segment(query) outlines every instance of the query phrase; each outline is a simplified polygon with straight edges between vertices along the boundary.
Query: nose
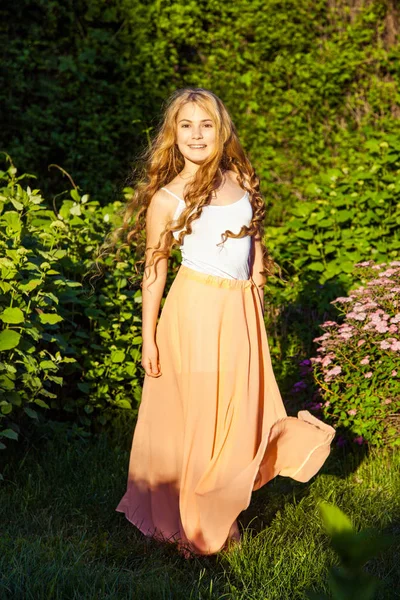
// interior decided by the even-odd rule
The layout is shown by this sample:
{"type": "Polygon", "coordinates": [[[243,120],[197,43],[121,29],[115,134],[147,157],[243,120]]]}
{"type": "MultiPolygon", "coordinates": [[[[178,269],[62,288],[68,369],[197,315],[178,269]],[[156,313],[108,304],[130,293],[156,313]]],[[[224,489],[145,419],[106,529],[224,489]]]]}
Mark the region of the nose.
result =
{"type": "Polygon", "coordinates": [[[202,134],[200,126],[198,128],[194,127],[192,131],[192,138],[195,139],[199,139],[203,137],[202,134]]]}

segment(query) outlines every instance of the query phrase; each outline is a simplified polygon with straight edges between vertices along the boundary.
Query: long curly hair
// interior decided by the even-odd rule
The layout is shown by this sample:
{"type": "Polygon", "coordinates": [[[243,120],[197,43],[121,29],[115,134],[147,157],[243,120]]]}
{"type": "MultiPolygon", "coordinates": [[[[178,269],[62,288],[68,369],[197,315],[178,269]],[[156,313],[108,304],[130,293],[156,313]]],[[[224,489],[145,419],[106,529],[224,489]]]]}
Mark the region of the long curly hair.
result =
{"type": "Polygon", "coordinates": [[[224,104],[214,93],[206,89],[186,87],[175,91],[166,101],[162,119],[156,135],[142,155],[144,166],[142,175],[135,185],[133,194],[124,209],[121,225],[109,234],[108,241],[100,250],[114,248],[118,241],[124,241],[115,254],[117,261],[123,247],[135,246],[135,269],[138,274],[138,266],[146,262],[144,272],[153,265],[157,273],[156,259],[168,258],[173,245],[182,244],[185,236],[192,234],[192,223],[201,216],[203,208],[209,204],[218,180],[227,169],[237,173],[239,185],[249,193],[253,214],[249,227],[243,225],[238,233],[227,230],[221,235],[223,244],[227,237],[240,238],[249,235],[261,241],[263,260],[263,270],[259,272],[266,278],[273,273],[275,264],[263,242],[265,214],[266,210],[264,200],[260,192],[259,180],[239,141],[236,129],[224,104]],[[167,223],[156,246],[146,247],[145,233],[146,227],[146,213],[153,195],[162,187],[166,185],[182,171],[185,161],[176,143],[177,117],[182,106],[190,102],[196,103],[210,115],[216,129],[215,151],[200,164],[192,180],[185,185],[184,199],[186,207],[175,221],[171,220],[167,223]],[[152,249],[150,261],[146,261],[146,253],[152,249]],[[176,231],[180,231],[177,239],[171,234],[176,231]]]}

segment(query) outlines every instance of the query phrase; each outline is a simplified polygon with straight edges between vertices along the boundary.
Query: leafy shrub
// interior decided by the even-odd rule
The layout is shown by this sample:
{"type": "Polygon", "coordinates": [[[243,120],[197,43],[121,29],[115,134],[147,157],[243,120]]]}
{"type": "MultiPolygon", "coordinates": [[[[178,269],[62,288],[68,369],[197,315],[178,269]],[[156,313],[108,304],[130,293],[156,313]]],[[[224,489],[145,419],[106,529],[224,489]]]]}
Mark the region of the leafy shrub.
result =
{"type": "Polygon", "coordinates": [[[122,204],[118,201],[103,208],[73,188],[58,210],[49,209],[38,189],[22,188],[21,180],[32,175],[18,175],[13,165],[6,171],[0,171],[0,179],[6,183],[0,190],[0,319],[2,327],[0,334],[0,448],[4,449],[6,439],[18,439],[22,423],[44,421],[49,418],[69,419],[89,429],[92,425],[101,426],[113,417],[116,408],[137,410],[143,377],[140,369],[141,321],[141,292],[133,278],[131,287],[127,276],[134,274],[134,255],[116,264],[111,253],[103,262],[104,275],[92,289],[85,275],[89,272],[96,247],[103,242],[110,225],[118,222],[118,211],[122,204]]]}
{"type": "Polygon", "coordinates": [[[396,136],[387,136],[386,141],[368,140],[358,158],[358,166],[351,169],[344,166],[340,169],[332,169],[319,175],[306,189],[308,200],[289,208],[289,218],[282,226],[269,228],[268,235],[269,248],[279,259],[280,264],[288,274],[294,276],[299,282],[300,272],[303,283],[316,278],[321,285],[334,278],[349,288],[353,281],[353,264],[371,257],[375,260],[384,260],[396,257],[400,248],[399,230],[400,220],[400,142],[396,136]]]}
{"type": "MultiPolygon", "coordinates": [[[[63,382],[62,372],[76,372],[76,358],[67,355],[65,341],[59,337],[60,324],[65,320],[60,310],[60,297],[68,289],[72,295],[79,284],[63,276],[58,269],[59,262],[66,254],[65,250],[57,248],[57,222],[45,205],[39,191],[29,187],[24,191],[18,182],[26,176],[16,177],[16,168],[12,165],[6,173],[0,172],[0,179],[9,178],[9,185],[0,190],[0,318],[3,328],[0,334],[0,356],[2,361],[0,365],[0,438],[17,439],[19,430],[14,417],[22,411],[31,419],[38,420],[37,407],[47,409],[55,403],[60,386],[63,382]]],[[[5,447],[1,442],[0,449],[5,447]]]]}
{"type": "Polygon", "coordinates": [[[378,446],[386,443],[396,446],[400,445],[399,411],[400,407],[400,342],[398,333],[400,320],[400,261],[376,264],[371,260],[355,264],[366,284],[351,291],[347,297],[340,297],[332,301],[338,308],[343,317],[343,322],[327,321],[321,325],[326,332],[315,340],[319,345],[317,351],[319,355],[302,364],[306,368],[311,363],[314,380],[318,387],[317,395],[309,408],[318,411],[322,411],[323,416],[340,428],[349,429],[355,442],[361,444],[365,441],[378,446]]]}
{"type": "Polygon", "coordinates": [[[330,302],[336,297],[345,295],[352,286],[362,282],[357,278],[360,274],[352,268],[355,263],[372,258],[378,262],[393,260],[398,256],[400,245],[399,229],[400,221],[400,144],[397,137],[386,136],[383,142],[372,135],[353,159],[354,167],[347,166],[319,173],[307,187],[307,200],[298,202],[295,207],[287,209],[288,219],[279,227],[268,225],[265,241],[272,255],[280,266],[286,281],[285,285],[276,277],[269,278],[266,288],[266,321],[270,336],[272,354],[277,358],[277,368],[281,370],[281,365],[293,364],[292,356],[307,357],[313,352],[313,339],[318,333],[318,323],[335,316],[330,302]]]}

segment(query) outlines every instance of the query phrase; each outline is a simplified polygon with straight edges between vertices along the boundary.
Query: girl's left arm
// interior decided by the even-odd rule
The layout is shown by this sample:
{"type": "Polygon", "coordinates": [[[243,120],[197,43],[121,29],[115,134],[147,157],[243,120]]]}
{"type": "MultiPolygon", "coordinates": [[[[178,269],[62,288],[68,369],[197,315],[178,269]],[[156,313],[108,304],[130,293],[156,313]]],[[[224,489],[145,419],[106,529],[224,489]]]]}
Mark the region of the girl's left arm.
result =
{"type": "Polygon", "coordinates": [[[252,242],[253,244],[253,258],[251,272],[251,276],[253,280],[257,287],[263,312],[265,308],[264,297],[264,287],[266,283],[266,276],[259,274],[263,269],[262,250],[261,243],[261,239],[253,238],[252,242]]]}

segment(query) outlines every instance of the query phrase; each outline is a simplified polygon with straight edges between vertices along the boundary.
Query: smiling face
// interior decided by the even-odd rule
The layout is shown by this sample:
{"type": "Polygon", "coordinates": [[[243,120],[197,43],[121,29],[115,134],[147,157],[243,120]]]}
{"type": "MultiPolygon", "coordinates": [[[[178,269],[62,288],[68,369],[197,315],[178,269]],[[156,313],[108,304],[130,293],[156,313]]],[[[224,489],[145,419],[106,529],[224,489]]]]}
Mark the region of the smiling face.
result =
{"type": "Polygon", "coordinates": [[[216,138],[216,130],[215,125],[209,114],[201,107],[197,104],[193,102],[188,102],[181,107],[177,116],[177,125],[176,142],[180,151],[185,159],[185,166],[191,168],[190,164],[199,165],[212,154],[215,148],[216,138]]]}

